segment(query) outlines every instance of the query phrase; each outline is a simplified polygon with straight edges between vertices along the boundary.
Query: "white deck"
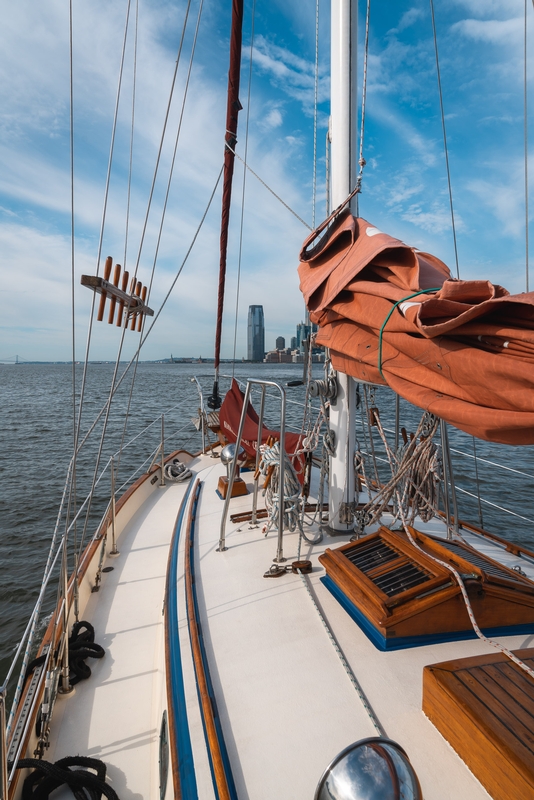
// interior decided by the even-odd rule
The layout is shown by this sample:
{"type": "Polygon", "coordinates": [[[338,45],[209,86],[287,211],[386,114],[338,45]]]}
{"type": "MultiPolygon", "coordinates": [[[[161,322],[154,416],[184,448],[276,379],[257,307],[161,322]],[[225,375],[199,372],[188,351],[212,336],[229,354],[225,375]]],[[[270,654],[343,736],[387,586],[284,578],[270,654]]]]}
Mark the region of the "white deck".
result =
{"type": "MultiPolygon", "coordinates": [[[[276,534],[264,538],[259,528],[251,529],[249,523],[227,525],[227,552],[217,553],[221,502],[215,493],[215,472],[204,478],[197,534],[197,588],[202,623],[216,695],[240,800],[287,800],[312,798],[321,772],[336,754],[353,741],[377,734],[349,678],[299,576],[291,574],[267,579],[263,577],[276,552],[276,534]]],[[[425,800],[479,800],[489,795],[424,715],[422,711],[422,668],[429,663],[495,651],[478,640],[442,644],[383,653],[377,650],[318,579],[325,573],[316,558],[327,547],[337,547],[349,538],[326,538],[320,545],[303,549],[302,556],[315,562],[310,585],[344,653],[388,736],[405,748],[420,779],[425,800]]],[[[483,551],[512,565],[520,562],[524,570],[532,571],[532,566],[485,541],[483,551]]],[[[291,561],[297,557],[297,534],[284,534],[284,555],[291,561]]],[[[531,645],[533,637],[515,636],[502,639],[508,647],[517,648],[531,645]]],[[[231,512],[250,505],[250,497],[232,500],[231,512]]]]}
{"type": "MultiPolygon", "coordinates": [[[[88,680],[80,682],[70,696],[58,696],[53,721],[52,744],[45,758],[51,761],[78,754],[102,759],[108,766],[108,780],[122,800],[145,800],[159,797],[158,754],[160,722],[164,688],[163,653],[164,618],[162,613],[169,546],[180,502],[187,487],[175,484],[160,489],[151,496],[126,527],[119,543],[120,555],[106,560],[104,566],[113,566],[113,572],[103,574],[100,592],[92,594],[83,617],[95,626],[95,640],[105,648],[106,656],[100,660],[87,659],[93,673],[88,680]]],[[[58,792],[58,798],[72,798],[70,791],[58,792]]]]}
{"type": "MultiPolygon", "coordinates": [[[[222,465],[206,455],[191,464],[203,482],[195,532],[196,591],[210,672],[239,800],[311,800],[323,769],[342,748],[361,738],[376,735],[372,722],[346,673],[300,577],[289,573],[279,578],[263,578],[276,552],[276,533],[265,538],[260,528],[227,523],[227,552],[217,552],[222,502],[215,492],[222,465]]],[[[185,486],[171,485],[154,493],[130,522],[121,539],[119,556],[106,562],[115,569],[104,576],[101,591],[91,597],[85,617],[95,625],[97,641],[107,649],[104,660],[91,662],[93,676],[77,686],[73,696],[59,698],[52,727],[60,733],[47,755],[48,761],[78,753],[103,759],[108,765],[108,776],[121,800],[158,798],[158,738],[164,696],[162,607],[169,545],[185,486]]],[[[334,634],[386,732],[406,750],[421,782],[425,800],[483,800],[487,793],[422,712],[422,670],[425,664],[493,651],[478,640],[428,646],[385,653],[378,651],[320,582],[324,571],[316,559],[326,548],[341,545],[347,538],[337,536],[314,547],[304,546],[301,556],[315,562],[310,584],[334,634]]],[[[184,530],[180,539],[178,592],[179,630],[190,731],[200,800],[214,798],[198,702],[186,621],[183,579],[184,530]]],[[[298,534],[284,534],[284,553],[290,562],[297,557],[298,534]]],[[[520,560],[484,541],[484,551],[513,565],[520,560]]],[[[513,649],[531,645],[534,637],[516,636],[500,640],[513,649]]],[[[250,508],[251,495],[231,501],[231,513],[250,508]]],[[[534,566],[520,559],[521,567],[534,576],[534,566]]],[[[242,475],[250,483],[251,474],[242,475]]]]}

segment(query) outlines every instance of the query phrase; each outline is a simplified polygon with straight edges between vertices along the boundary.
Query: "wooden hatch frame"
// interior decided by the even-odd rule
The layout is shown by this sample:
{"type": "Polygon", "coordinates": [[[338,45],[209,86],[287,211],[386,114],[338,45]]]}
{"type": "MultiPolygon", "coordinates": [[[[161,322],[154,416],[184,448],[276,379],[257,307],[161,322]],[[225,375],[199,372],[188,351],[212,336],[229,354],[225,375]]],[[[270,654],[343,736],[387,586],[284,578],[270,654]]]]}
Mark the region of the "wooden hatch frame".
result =
{"type": "Polygon", "coordinates": [[[389,649],[471,637],[474,633],[459,586],[451,572],[435,561],[435,557],[454,566],[463,578],[476,619],[481,628],[492,634],[521,633],[534,632],[534,582],[480,553],[462,542],[440,540],[410,528],[413,537],[424,552],[413,546],[404,533],[381,527],[377,532],[332,550],[328,549],[318,558],[327,571],[323,582],[379,649],[389,649]],[[402,579],[396,580],[403,570],[413,576],[414,585],[404,588],[402,579]],[[384,556],[365,559],[365,553],[371,553],[373,548],[384,556]]]}

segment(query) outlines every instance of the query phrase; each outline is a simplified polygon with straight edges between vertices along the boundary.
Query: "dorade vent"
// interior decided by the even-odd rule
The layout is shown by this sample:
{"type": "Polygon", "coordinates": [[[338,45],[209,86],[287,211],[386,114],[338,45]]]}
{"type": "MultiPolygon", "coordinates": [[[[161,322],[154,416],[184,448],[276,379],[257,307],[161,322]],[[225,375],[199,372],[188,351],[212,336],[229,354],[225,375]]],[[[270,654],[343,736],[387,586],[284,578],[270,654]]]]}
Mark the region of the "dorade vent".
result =
{"type": "Polygon", "coordinates": [[[451,572],[439,561],[450,563],[462,577],[477,621],[481,628],[492,635],[503,635],[515,633],[534,633],[534,583],[466,545],[432,537],[411,529],[411,533],[418,546],[414,546],[404,533],[381,528],[375,533],[332,550],[327,549],[320,559],[327,573],[322,581],[375,644],[383,650],[474,636],[472,628],[459,585],[451,572]]]}

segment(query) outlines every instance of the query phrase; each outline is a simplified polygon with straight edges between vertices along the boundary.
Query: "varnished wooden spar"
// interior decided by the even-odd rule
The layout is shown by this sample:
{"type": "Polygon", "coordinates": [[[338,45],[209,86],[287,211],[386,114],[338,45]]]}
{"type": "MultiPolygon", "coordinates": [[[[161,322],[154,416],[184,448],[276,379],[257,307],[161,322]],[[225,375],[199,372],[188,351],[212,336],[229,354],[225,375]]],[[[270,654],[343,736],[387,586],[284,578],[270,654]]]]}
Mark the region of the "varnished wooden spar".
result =
{"type": "Polygon", "coordinates": [[[200,633],[197,617],[193,586],[193,568],[192,564],[193,554],[192,530],[195,520],[195,511],[201,484],[198,478],[194,488],[187,524],[185,546],[185,563],[184,567],[187,613],[193,660],[202,715],[214,780],[216,784],[218,800],[234,800],[236,796],[234,786],[230,787],[222,751],[224,744],[220,740],[215,719],[215,714],[209,688],[209,678],[203,658],[200,633]]]}
{"type": "Polygon", "coordinates": [[[81,284],[101,295],[97,317],[97,321],[102,321],[107,297],[110,296],[110,306],[108,318],[108,323],[113,325],[117,301],[119,302],[116,325],[122,327],[124,310],[127,310],[131,330],[141,330],[143,316],[154,316],[154,311],[146,305],[147,287],[133,277],[129,294],[127,290],[129,275],[126,270],[123,275],[121,289],[119,286],[121,266],[116,263],[114,272],[113,283],[110,280],[113,258],[108,256],[105,263],[104,277],[81,275],[81,284]]]}

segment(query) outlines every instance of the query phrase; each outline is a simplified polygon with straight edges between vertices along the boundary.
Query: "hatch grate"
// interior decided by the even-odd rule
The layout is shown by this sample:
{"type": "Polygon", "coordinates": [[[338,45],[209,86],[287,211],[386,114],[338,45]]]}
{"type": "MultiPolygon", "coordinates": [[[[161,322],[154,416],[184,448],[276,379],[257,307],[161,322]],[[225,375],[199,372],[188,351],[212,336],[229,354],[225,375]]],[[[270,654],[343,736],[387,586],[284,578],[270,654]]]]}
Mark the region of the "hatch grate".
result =
{"type": "Polygon", "coordinates": [[[428,581],[433,577],[421,567],[407,560],[405,556],[380,538],[376,538],[368,542],[355,544],[352,548],[344,550],[344,556],[359,570],[369,577],[376,587],[390,598],[428,581]],[[387,568],[378,576],[369,574],[383,566],[387,568]]]}
{"type": "Polygon", "coordinates": [[[351,562],[355,566],[365,574],[376,568],[396,559],[399,557],[399,553],[380,539],[375,539],[370,542],[365,544],[357,545],[350,549],[345,550],[344,554],[351,562]]]}
{"type": "Polygon", "coordinates": [[[376,586],[389,597],[392,597],[413,588],[430,580],[430,576],[423,570],[414,564],[408,562],[380,576],[372,579],[376,586]]]}
{"type": "MultiPolygon", "coordinates": [[[[472,552],[459,543],[449,541],[439,540],[439,544],[444,547],[452,553],[459,556],[473,565],[483,570],[486,574],[503,579],[514,581],[514,577],[489,559],[483,556],[472,552]]],[[[517,583],[524,583],[518,575],[517,583]]]]}

